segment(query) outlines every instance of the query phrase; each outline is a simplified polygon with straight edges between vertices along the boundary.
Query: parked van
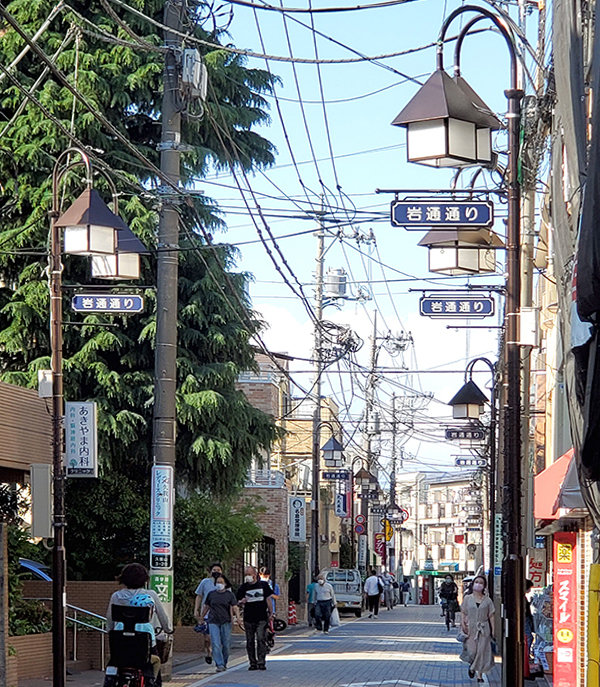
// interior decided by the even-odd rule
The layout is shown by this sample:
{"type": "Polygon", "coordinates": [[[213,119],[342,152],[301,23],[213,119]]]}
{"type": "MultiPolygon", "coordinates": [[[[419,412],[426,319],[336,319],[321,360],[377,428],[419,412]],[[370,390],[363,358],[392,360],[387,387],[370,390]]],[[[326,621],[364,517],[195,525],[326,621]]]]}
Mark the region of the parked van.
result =
{"type": "Polygon", "coordinates": [[[361,577],[359,571],[355,569],[342,569],[334,568],[321,571],[327,581],[333,586],[337,602],[337,608],[340,610],[350,610],[354,612],[357,617],[361,617],[363,597],[361,577]]]}

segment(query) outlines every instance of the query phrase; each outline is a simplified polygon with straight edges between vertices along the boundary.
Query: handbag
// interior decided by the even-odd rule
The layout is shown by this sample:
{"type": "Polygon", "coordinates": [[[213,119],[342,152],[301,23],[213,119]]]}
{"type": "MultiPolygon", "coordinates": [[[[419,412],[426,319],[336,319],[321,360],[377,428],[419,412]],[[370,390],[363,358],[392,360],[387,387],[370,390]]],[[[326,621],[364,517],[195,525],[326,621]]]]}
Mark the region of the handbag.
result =
{"type": "Polygon", "coordinates": [[[496,641],[493,635],[493,629],[491,625],[491,621],[489,617],[488,618],[488,622],[490,629],[490,634],[491,640],[490,638],[491,650],[493,655],[498,655],[498,646],[496,641]]]}

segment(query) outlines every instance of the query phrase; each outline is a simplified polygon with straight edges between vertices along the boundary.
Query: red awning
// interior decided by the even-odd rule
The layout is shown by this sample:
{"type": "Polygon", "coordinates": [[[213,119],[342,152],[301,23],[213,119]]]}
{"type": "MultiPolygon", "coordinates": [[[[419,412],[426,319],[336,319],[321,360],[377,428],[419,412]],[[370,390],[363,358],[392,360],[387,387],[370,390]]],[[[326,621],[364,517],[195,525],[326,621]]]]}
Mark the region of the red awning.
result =
{"type": "Polygon", "coordinates": [[[534,517],[537,519],[550,520],[554,520],[558,519],[559,515],[555,510],[555,506],[568,469],[575,451],[571,449],[550,466],[534,477],[534,517]]]}

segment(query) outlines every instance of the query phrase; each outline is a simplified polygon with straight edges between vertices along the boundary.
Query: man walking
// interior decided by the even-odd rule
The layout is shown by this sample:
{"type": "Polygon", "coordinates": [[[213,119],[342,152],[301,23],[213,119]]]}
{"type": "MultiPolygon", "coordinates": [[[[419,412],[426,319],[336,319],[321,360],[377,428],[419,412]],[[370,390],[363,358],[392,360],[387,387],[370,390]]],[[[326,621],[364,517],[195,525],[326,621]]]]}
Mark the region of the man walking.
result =
{"type": "Polygon", "coordinates": [[[383,590],[383,588],[376,574],[375,570],[371,570],[370,575],[366,580],[364,584],[364,592],[367,602],[367,606],[369,613],[369,618],[378,618],[379,603],[381,594],[383,590]]]}
{"type": "Polygon", "coordinates": [[[335,593],[331,584],[326,581],[324,576],[320,574],[317,579],[316,594],[315,623],[318,631],[324,630],[324,634],[329,634],[331,614],[336,605],[335,593]]]}
{"type": "Polygon", "coordinates": [[[198,585],[195,591],[196,597],[195,601],[194,614],[198,623],[197,629],[202,640],[202,645],[205,655],[205,661],[208,665],[212,663],[212,651],[208,625],[206,621],[206,617],[201,614],[201,611],[205,605],[208,594],[216,590],[216,579],[223,574],[221,563],[215,562],[208,567],[208,575],[198,585]]]}
{"type": "Polygon", "coordinates": [[[306,592],[306,597],[308,621],[309,628],[315,624],[316,593],[317,583],[316,578],[313,577],[313,579],[311,583],[307,585],[306,592]]]}
{"type": "Polygon", "coordinates": [[[393,606],[393,586],[392,588],[393,579],[392,575],[388,571],[384,570],[381,575],[381,584],[383,585],[384,603],[388,611],[392,610],[393,606]]]}
{"type": "Polygon", "coordinates": [[[408,578],[404,578],[404,580],[401,586],[402,598],[403,603],[406,608],[407,604],[410,598],[410,594],[411,586],[408,578]]]}
{"type": "Polygon", "coordinates": [[[268,623],[272,615],[271,607],[267,600],[272,595],[272,591],[268,583],[261,581],[258,577],[257,570],[252,565],[245,568],[244,582],[237,591],[237,599],[243,607],[243,619],[246,636],[246,647],[249,660],[249,670],[266,670],[266,657],[267,651],[266,636],[268,623]]]}

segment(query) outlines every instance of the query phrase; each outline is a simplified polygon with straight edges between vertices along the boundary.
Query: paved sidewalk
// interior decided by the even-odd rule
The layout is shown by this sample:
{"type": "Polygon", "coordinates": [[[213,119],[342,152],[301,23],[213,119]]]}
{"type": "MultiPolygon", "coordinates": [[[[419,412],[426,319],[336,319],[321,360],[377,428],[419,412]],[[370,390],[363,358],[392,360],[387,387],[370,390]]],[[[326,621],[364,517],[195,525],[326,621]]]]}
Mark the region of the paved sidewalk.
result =
{"type": "MultiPolygon", "coordinates": [[[[468,678],[466,665],[458,660],[461,646],[455,639],[456,629],[447,631],[439,616],[438,606],[396,607],[393,611],[381,611],[378,619],[363,618],[355,621],[346,621],[327,636],[312,630],[286,638],[282,636],[275,650],[267,659],[267,671],[248,672],[246,660],[221,673],[189,683],[178,673],[168,687],[199,687],[206,685],[218,687],[436,687],[477,686],[477,682],[468,678]]],[[[484,684],[501,687],[501,670],[498,664],[486,678],[484,684]]]]}
{"type": "MultiPolygon", "coordinates": [[[[216,674],[214,665],[209,666],[196,654],[176,654],[173,677],[165,687],[316,687],[478,687],[478,682],[467,677],[467,666],[458,659],[461,647],[455,638],[457,629],[446,630],[436,606],[410,606],[381,611],[378,619],[369,619],[365,616],[359,620],[342,617],[342,626],[325,635],[304,627],[278,636],[274,651],[267,657],[267,671],[249,672],[242,637],[235,636],[228,671],[216,674]]],[[[69,678],[68,687],[102,687],[103,675],[100,671],[88,671],[69,678]]],[[[483,684],[501,687],[501,667],[497,664],[483,684]]],[[[48,687],[52,682],[27,680],[18,687],[48,687]]]]}

